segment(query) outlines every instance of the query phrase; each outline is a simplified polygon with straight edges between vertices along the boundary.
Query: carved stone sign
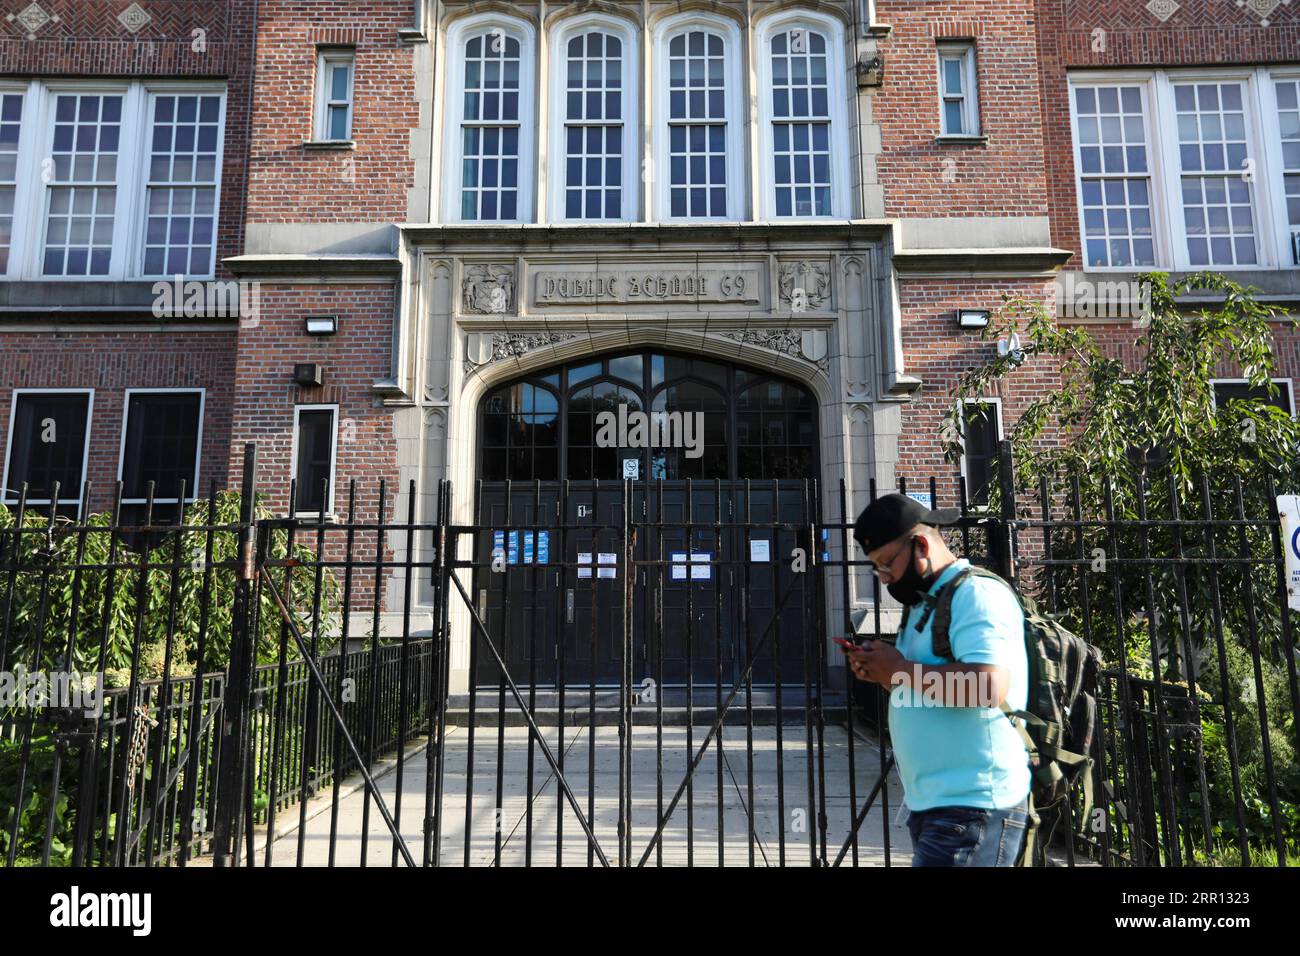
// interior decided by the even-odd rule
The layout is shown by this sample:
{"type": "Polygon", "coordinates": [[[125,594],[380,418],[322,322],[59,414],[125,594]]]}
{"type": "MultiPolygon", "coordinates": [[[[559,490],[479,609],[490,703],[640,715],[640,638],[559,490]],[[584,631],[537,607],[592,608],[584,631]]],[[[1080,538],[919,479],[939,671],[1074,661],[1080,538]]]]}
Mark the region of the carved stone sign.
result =
{"type": "Polygon", "coordinates": [[[514,268],[508,265],[475,263],[465,265],[462,281],[462,308],[465,313],[492,314],[503,314],[514,312],[514,268]]]}
{"type": "Polygon", "coordinates": [[[759,301],[761,290],[761,276],[757,269],[715,270],[672,269],[626,269],[591,271],[541,269],[536,271],[534,281],[534,300],[538,305],[609,304],[648,304],[673,302],[752,303],[759,301]]]}

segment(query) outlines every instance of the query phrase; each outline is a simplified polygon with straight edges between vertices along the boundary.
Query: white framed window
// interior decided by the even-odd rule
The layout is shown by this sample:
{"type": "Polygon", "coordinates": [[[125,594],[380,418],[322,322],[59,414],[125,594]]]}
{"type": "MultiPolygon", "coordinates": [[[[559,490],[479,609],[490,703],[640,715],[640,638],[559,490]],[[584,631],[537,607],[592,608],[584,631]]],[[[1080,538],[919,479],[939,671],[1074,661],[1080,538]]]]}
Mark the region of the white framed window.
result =
{"type": "Polygon", "coordinates": [[[984,507],[988,505],[991,492],[998,479],[998,443],[1003,439],[1002,406],[1000,398],[963,399],[961,473],[966,483],[967,504],[971,507],[984,507]]]}
{"type": "Polygon", "coordinates": [[[548,176],[552,221],[625,221],[637,219],[638,90],[638,38],[631,25],[613,16],[597,15],[562,21],[551,36],[550,55],[552,65],[549,103],[551,155],[557,157],[548,176]]]}
{"type": "Polygon", "coordinates": [[[21,88],[0,87],[0,276],[6,275],[13,241],[14,216],[18,185],[19,151],[20,133],[22,126],[25,91],[21,88]]]}
{"type": "Polygon", "coordinates": [[[195,500],[200,466],[205,389],[165,388],[161,389],[127,389],[125,393],[123,424],[119,457],[118,477],[122,484],[122,504],[142,504],[148,502],[151,484],[154,504],[178,503],[183,482],[185,502],[195,500]]]}
{"type": "Polygon", "coordinates": [[[937,44],[940,120],[941,136],[970,137],[980,135],[975,44],[970,41],[941,41],[937,44]]]}
{"type": "Polygon", "coordinates": [[[1297,264],[1294,234],[1300,231],[1300,109],[1295,99],[1300,74],[1294,68],[1257,68],[1087,72],[1070,74],[1070,93],[1082,250],[1087,270],[1162,268],[1182,271],[1289,268],[1297,264]]]}
{"type": "Polygon", "coordinates": [[[0,275],[12,279],[127,279],[180,274],[191,279],[213,276],[224,139],[225,84],[206,81],[135,81],[34,80],[22,86],[0,84],[0,275]]]}
{"type": "Polygon", "coordinates": [[[1233,399],[1253,399],[1265,402],[1282,410],[1292,417],[1296,415],[1292,380],[1288,378],[1275,378],[1271,380],[1277,391],[1273,394],[1269,394],[1266,388],[1252,386],[1248,380],[1243,378],[1211,379],[1213,402],[1216,409],[1221,404],[1233,399]]]}
{"type": "Polygon", "coordinates": [[[445,144],[442,207],[442,220],[449,222],[522,222],[532,220],[532,194],[535,171],[533,148],[535,124],[535,32],[529,23],[495,13],[472,16],[456,21],[448,31],[443,118],[445,144]]]}
{"type": "Polygon", "coordinates": [[[1277,116],[1279,137],[1276,146],[1275,167],[1278,171],[1274,181],[1280,188],[1277,200],[1279,222],[1283,246],[1279,253],[1279,262],[1285,264],[1289,252],[1291,265],[1300,265],[1300,73],[1275,73],[1272,79],[1273,109],[1277,116]]]}
{"type": "Polygon", "coordinates": [[[141,274],[149,276],[213,274],[217,218],[218,182],[222,143],[222,96],[216,93],[194,94],[160,91],[150,95],[150,156],[146,187],[146,215],[141,274]]]}
{"type": "Polygon", "coordinates": [[[334,509],[337,443],[338,406],[330,404],[295,405],[293,427],[292,456],[295,493],[293,511],[299,515],[332,514],[334,509]]]}
{"type": "Polygon", "coordinates": [[[764,176],[763,216],[767,218],[830,218],[846,216],[850,199],[849,181],[843,26],[837,19],[799,10],[765,17],[759,24],[755,45],[760,57],[760,146],[764,176]]]}
{"type": "Polygon", "coordinates": [[[719,15],[688,13],[664,19],[657,27],[654,42],[655,69],[654,78],[656,127],[654,140],[656,217],[661,220],[740,219],[745,215],[745,139],[741,121],[744,83],[740,62],[740,30],[735,22],[719,15]]]}
{"type": "Polygon", "coordinates": [[[1075,87],[1072,98],[1081,214],[1083,224],[1082,243],[1087,267],[1153,267],[1157,260],[1152,214],[1152,184],[1146,103],[1147,87],[1140,83],[1119,83],[1107,85],[1075,87]]]}
{"type": "Polygon", "coordinates": [[[355,57],[354,51],[349,49],[323,49],[318,53],[315,89],[314,140],[320,142],[346,142],[352,139],[355,57]]]}
{"type": "Polygon", "coordinates": [[[13,390],[5,457],[2,500],[11,506],[19,501],[24,483],[27,487],[26,505],[50,505],[58,485],[56,508],[63,514],[78,515],[86,478],[94,395],[94,389],[17,388],[13,390]]]}

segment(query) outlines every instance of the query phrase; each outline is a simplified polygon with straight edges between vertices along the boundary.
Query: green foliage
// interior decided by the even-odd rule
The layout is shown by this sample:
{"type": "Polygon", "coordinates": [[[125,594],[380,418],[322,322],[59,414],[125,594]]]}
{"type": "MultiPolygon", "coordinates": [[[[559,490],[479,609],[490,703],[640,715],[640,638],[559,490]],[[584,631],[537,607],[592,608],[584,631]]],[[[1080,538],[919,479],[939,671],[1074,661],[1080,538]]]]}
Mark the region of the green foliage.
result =
{"type": "MultiPolygon", "coordinates": [[[[1228,355],[1251,386],[1275,393],[1273,335],[1285,316],[1222,275],[1200,273],[1172,282],[1162,273],[1137,277],[1151,304],[1130,342],[1113,351],[1102,348],[1086,327],[1059,325],[1041,304],[1012,300],[984,333],[991,340],[1018,333],[1027,357],[1026,370],[1060,369],[1060,387],[1034,400],[1009,427],[1022,515],[1039,508],[1043,488],[1055,513],[1116,521],[1118,525],[1053,528],[1050,557],[1074,561],[1026,577],[1026,586],[1040,597],[1053,593],[1055,609],[1065,624],[1099,645],[1111,667],[1123,666],[1135,678],[1150,680],[1158,673],[1172,695],[1197,690],[1215,841],[1235,842],[1236,814],[1224,710],[1231,707],[1250,842],[1258,846],[1273,840],[1266,792],[1263,735],[1268,732],[1287,840],[1300,842],[1300,780],[1294,747],[1297,737],[1287,658],[1298,651],[1284,631],[1276,567],[1275,530],[1265,523],[1209,526],[1190,521],[1270,518],[1273,492],[1300,492],[1300,424],[1265,400],[1234,400],[1216,406],[1211,380],[1220,376],[1228,355]],[[1259,706],[1251,646],[1258,648],[1264,706],[1259,706]],[[1178,303],[1185,296],[1212,303],[1189,315],[1178,303]]],[[[946,455],[954,462],[960,455],[961,400],[995,393],[1000,383],[1022,373],[1011,355],[994,357],[960,377],[944,430],[946,455]]]]}
{"type": "MultiPolygon", "coordinates": [[[[188,507],[182,528],[156,531],[145,549],[132,550],[121,536],[110,533],[111,515],[94,513],[84,520],[87,532],[64,520],[28,511],[20,544],[13,602],[9,663],[21,662],[29,669],[63,669],[71,638],[71,670],[93,673],[100,670],[100,645],[103,640],[103,668],[109,687],[128,684],[139,624],[139,677],[144,680],[161,678],[167,663],[170,630],[170,671],[173,677],[223,669],[228,661],[237,581],[237,524],[240,504],[237,492],[218,494],[211,516],[207,500],[188,507]],[[207,633],[202,662],[198,660],[200,634],[207,633]],[[211,541],[211,561],[206,560],[209,537],[211,541]]],[[[258,663],[276,661],[281,637],[280,613],[269,593],[260,593],[260,624],[257,636],[258,663]]],[[[292,574],[293,600],[288,602],[304,635],[311,634],[315,570],[307,567],[292,574]]],[[[326,568],[321,578],[320,650],[332,647],[339,588],[334,575],[326,568]]],[[[289,553],[286,530],[277,528],[268,538],[267,557],[283,560],[289,553]]],[[[294,557],[308,565],[316,557],[300,538],[293,546],[294,557]]],[[[0,528],[13,528],[17,515],[0,505],[0,528]]],[[[276,583],[283,589],[284,572],[275,572],[276,583]]],[[[259,518],[271,515],[259,508],[259,518]]],[[[291,641],[290,656],[298,656],[291,641]]]]}

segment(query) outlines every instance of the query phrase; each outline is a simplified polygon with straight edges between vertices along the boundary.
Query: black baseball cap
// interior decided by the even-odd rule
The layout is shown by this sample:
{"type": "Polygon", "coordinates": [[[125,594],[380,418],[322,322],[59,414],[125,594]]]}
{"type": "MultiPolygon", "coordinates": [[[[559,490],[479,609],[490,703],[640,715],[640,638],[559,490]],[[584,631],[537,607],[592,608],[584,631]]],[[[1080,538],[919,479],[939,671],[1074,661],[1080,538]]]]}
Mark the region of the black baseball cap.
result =
{"type": "Polygon", "coordinates": [[[918,525],[949,526],[957,523],[961,514],[957,508],[928,510],[918,500],[902,494],[892,493],[878,498],[866,507],[858,517],[854,527],[854,538],[865,551],[871,551],[906,534],[918,525]]]}

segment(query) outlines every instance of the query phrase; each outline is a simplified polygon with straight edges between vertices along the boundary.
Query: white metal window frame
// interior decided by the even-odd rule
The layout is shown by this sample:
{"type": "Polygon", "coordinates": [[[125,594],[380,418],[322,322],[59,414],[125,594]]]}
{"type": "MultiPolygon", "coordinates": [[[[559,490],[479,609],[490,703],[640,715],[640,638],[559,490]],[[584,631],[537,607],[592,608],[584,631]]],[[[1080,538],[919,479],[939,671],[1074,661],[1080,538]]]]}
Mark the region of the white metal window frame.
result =
{"type": "MultiPolygon", "coordinates": [[[[300,416],[303,411],[328,411],[332,412],[328,497],[325,503],[325,516],[333,515],[336,497],[337,449],[339,426],[339,404],[324,403],[322,404],[303,404],[294,406],[290,460],[291,478],[296,479],[299,470],[298,465],[300,416]]],[[[295,516],[309,517],[320,516],[321,512],[293,510],[295,516]]],[[[290,510],[294,508],[297,502],[290,502],[290,510]]]]}
{"type": "Polygon", "coordinates": [[[743,220],[750,192],[745,174],[748,143],[743,117],[748,71],[742,68],[743,45],[738,24],[728,17],[700,12],[686,12],[665,18],[655,25],[653,36],[653,114],[655,118],[651,161],[654,173],[652,188],[654,220],[668,222],[701,221],[701,217],[671,217],[670,120],[669,88],[670,82],[669,44],[676,36],[699,30],[720,34],[723,42],[724,72],[728,85],[724,102],[727,151],[726,171],[727,181],[726,215],[720,219],[709,217],[710,222],[743,220]]]}
{"type": "MultiPolygon", "coordinates": [[[[127,388],[124,393],[121,430],[118,459],[117,480],[122,480],[126,448],[131,400],[133,395],[186,393],[200,395],[196,428],[196,442],[193,479],[187,491],[186,502],[196,501],[200,471],[206,398],[206,388],[174,387],[160,387],[158,388],[127,388]]],[[[122,497],[121,504],[142,504],[147,502],[148,498],[130,498],[122,497]]],[[[160,498],[154,497],[154,504],[177,504],[177,498],[160,498]]]]}
{"type": "MultiPolygon", "coordinates": [[[[554,222],[577,223],[626,222],[640,220],[638,159],[642,152],[640,36],[634,25],[621,18],[605,14],[589,14],[565,19],[554,27],[549,38],[549,84],[542,108],[548,115],[548,153],[555,159],[548,164],[547,186],[549,219],[554,222]],[[567,92],[568,41],[576,34],[595,31],[617,36],[622,43],[621,75],[623,147],[621,184],[620,217],[592,219],[566,216],[567,144],[567,92]]],[[[520,146],[520,209],[523,210],[524,138],[521,128],[520,146]]],[[[524,81],[527,62],[521,46],[521,88],[524,81]]],[[[521,127],[524,119],[523,107],[524,101],[521,89],[521,127]]],[[[602,125],[581,122],[574,125],[602,125]]]]}
{"type": "MultiPolygon", "coordinates": [[[[1003,406],[1001,397],[979,397],[962,399],[963,413],[961,417],[962,430],[961,434],[962,448],[960,459],[960,473],[966,484],[968,495],[970,490],[970,477],[968,467],[968,457],[966,451],[966,430],[965,426],[966,416],[965,411],[966,407],[974,405],[989,405],[995,407],[995,418],[997,441],[1001,442],[1004,438],[1003,406]]],[[[971,509],[979,509],[987,506],[970,504],[971,509]]]]}
{"type": "MultiPolygon", "coordinates": [[[[13,442],[17,408],[20,396],[31,394],[57,395],[62,394],[83,394],[87,396],[81,474],[77,498],[59,498],[57,505],[76,504],[79,517],[81,499],[88,473],[90,441],[95,389],[87,388],[36,387],[32,388],[14,388],[11,393],[10,415],[6,443],[5,463],[0,486],[6,504],[16,503],[17,498],[8,495],[10,469],[13,461],[13,442]]],[[[50,499],[29,499],[25,502],[29,505],[50,505],[50,499]]]]}
{"type": "Polygon", "coordinates": [[[937,44],[937,69],[940,136],[944,138],[965,138],[981,136],[980,113],[978,103],[978,83],[975,42],[971,40],[956,40],[938,39],[937,44]],[[962,88],[960,94],[950,94],[946,91],[944,69],[945,61],[957,60],[961,65],[962,88]],[[945,103],[955,100],[960,102],[964,129],[960,132],[952,132],[945,129],[946,115],[945,103]]]}
{"type": "Polygon", "coordinates": [[[1237,67],[1158,70],[1072,71],[1067,78],[1073,151],[1076,209],[1082,254],[1086,254],[1076,90],[1081,87],[1142,86],[1144,121],[1147,137],[1156,261],[1151,267],[1085,265],[1086,271],[1128,273],[1144,269],[1236,271],[1259,271],[1293,267],[1281,166],[1281,147],[1274,77],[1293,79],[1300,75],[1300,68],[1237,67]],[[1241,82],[1244,86],[1243,106],[1249,157],[1254,163],[1251,185],[1251,202],[1258,263],[1239,265],[1192,265],[1188,252],[1181,184],[1182,175],[1173,86],[1189,82],[1241,82]]]}
{"type": "MultiPolygon", "coordinates": [[[[1283,391],[1287,396],[1292,418],[1296,418],[1297,412],[1295,403],[1293,382],[1291,378],[1275,377],[1270,380],[1275,385],[1281,386],[1283,391]]],[[[1249,385],[1251,380],[1244,378],[1210,378],[1212,408],[1217,409],[1217,397],[1214,391],[1214,386],[1219,384],[1236,385],[1249,385]]]]}
{"type": "Polygon", "coordinates": [[[754,31],[754,48],[758,61],[756,73],[759,79],[758,102],[758,134],[756,146],[760,167],[761,198],[758,204],[760,221],[828,221],[848,218],[851,199],[850,157],[848,133],[848,96],[845,60],[845,26],[838,18],[805,10],[790,10],[768,15],[759,21],[754,31]],[[832,213],[827,216],[777,216],[772,98],[773,74],[770,47],[773,34],[799,27],[826,34],[827,43],[828,102],[830,119],[831,187],[832,213]]]}
{"type": "Polygon", "coordinates": [[[320,143],[351,142],[355,109],[355,50],[346,48],[320,48],[317,57],[315,84],[315,104],[313,126],[313,141],[320,143]],[[342,64],[349,65],[348,86],[345,100],[335,100],[330,97],[330,68],[342,64]],[[347,126],[346,135],[341,139],[329,137],[329,107],[339,105],[346,105],[347,126]]]}
{"type": "Polygon", "coordinates": [[[452,223],[521,224],[535,221],[534,196],[537,168],[535,146],[538,123],[537,108],[536,30],[527,21],[494,12],[466,16],[454,22],[447,30],[443,60],[445,65],[438,80],[440,87],[435,96],[440,115],[435,120],[435,127],[443,132],[442,169],[439,175],[442,185],[437,221],[452,223]],[[462,158],[462,126],[464,106],[465,45],[471,34],[490,31],[496,28],[520,42],[520,54],[518,193],[515,218],[510,220],[466,220],[461,216],[462,158]]]}
{"type": "Polygon", "coordinates": [[[143,272],[149,156],[156,94],[219,95],[221,100],[214,185],[214,207],[216,214],[210,269],[204,274],[188,273],[184,278],[201,280],[214,278],[220,218],[225,139],[226,84],[220,82],[159,80],[130,82],[86,79],[33,80],[26,84],[0,83],[0,90],[25,93],[18,151],[19,178],[15,194],[14,224],[8,271],[0,278],[56,282],[144,280],[160,277],[143,272]],[[107,275],[44,275],[43,254],[51,191],[43,179],[46,169],[53,171],[54,111],[59,94],[123,95],[123,103],[118,155],[112,253],[107,275]]]}

